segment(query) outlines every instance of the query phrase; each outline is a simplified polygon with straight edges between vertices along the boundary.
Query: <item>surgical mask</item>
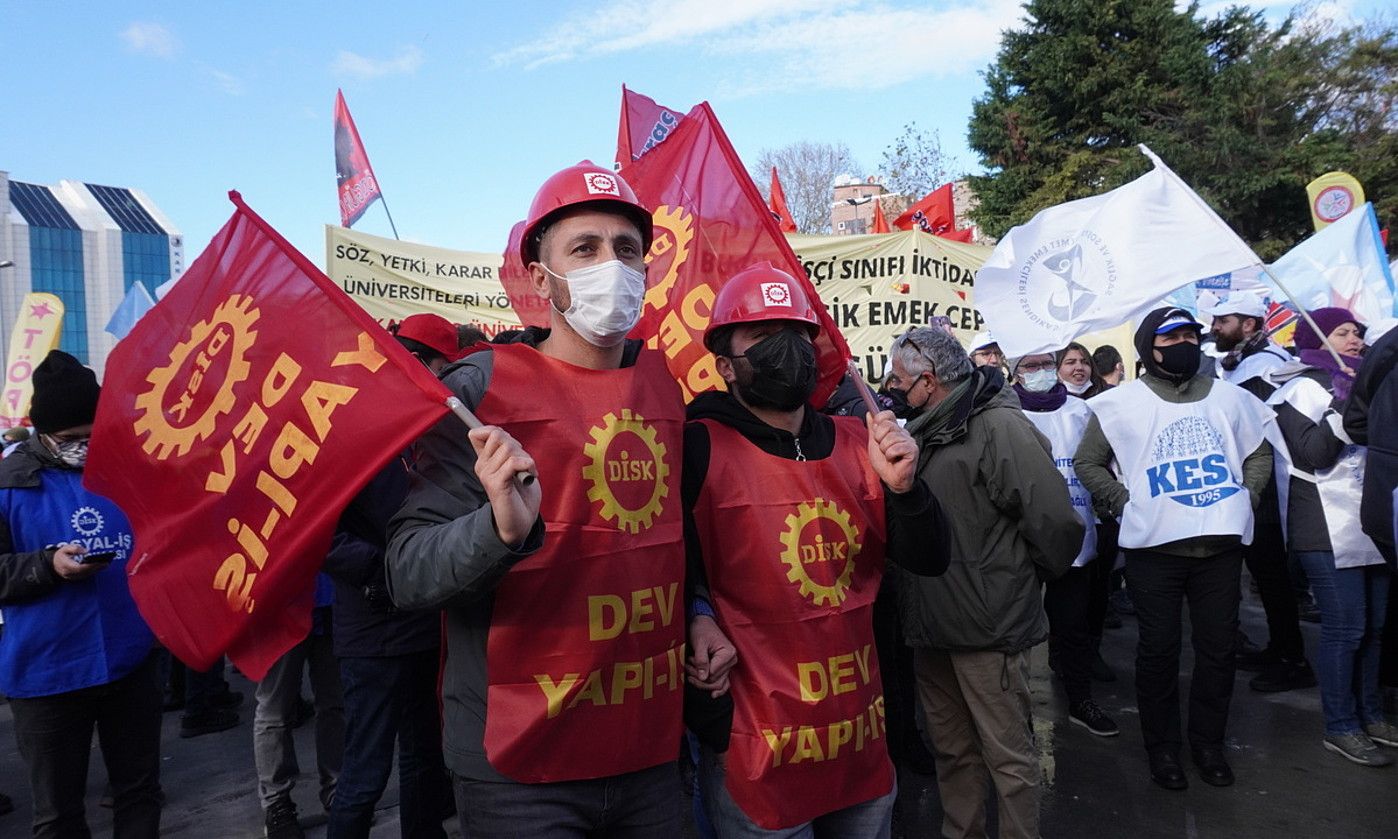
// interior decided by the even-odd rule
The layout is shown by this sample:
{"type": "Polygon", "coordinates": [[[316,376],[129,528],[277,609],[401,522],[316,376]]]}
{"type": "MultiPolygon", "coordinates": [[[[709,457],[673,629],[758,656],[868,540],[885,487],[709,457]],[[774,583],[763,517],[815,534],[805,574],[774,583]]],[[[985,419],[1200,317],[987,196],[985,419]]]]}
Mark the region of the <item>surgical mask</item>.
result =
{"type": "Polygon", "coordinates": [[[1178,383],[1191,378],[1198,373],[1201,362],[1201,352],[1198,345],[1186,341],[1164,347],[1156,347],[1155,351],[1160,353],[1162,360],[1157,364],[1168,378],[1178,383]]]}
{"type": "Polygon", "coordinates": [[[88,452],[89,438],[73,440],[62,441],[45,434],[48,445],[54,456],[66,466],[76,469],[80,469],[84,467],[88,452]]]}
{"type": "Polygon", "coordinates": [[[1052,389],[1058,382],[1056,371],[1050,368],[1039,370],[1029,371],[1021,374],[1021,383],[1026,390],[1036,393],[1043,393],[1052,389]]]}
{"type": "Polygon", "coordinates": [[[1090,388],[1092,384],[1090,377],[1088,380],[1080,384],[1076,384],[1065,380],[1063,383],[1070,393],[1076,395],[1080,395],[1090,388]]]}
{"type": "Polygon", "coordinates": [[[562,314],[572,329],[592,345],[605,348],[617,346],[638,321],[645,292],[645,274],[616,259],[570,271],[562,277],[544,265],[544,271],[568,284],[572,304],[562,314]]]}
{"type": "Polygon", "coordinates": [[[811,341],[794,329],[785,328],[752,345],[743,355],[731,357],[745,359],[749,367],[749,376],[739,374],[735,384],[739,394],[749,407],[791,411],[803,406],[813,393],[817,382],[816,353],[811,341]]]}

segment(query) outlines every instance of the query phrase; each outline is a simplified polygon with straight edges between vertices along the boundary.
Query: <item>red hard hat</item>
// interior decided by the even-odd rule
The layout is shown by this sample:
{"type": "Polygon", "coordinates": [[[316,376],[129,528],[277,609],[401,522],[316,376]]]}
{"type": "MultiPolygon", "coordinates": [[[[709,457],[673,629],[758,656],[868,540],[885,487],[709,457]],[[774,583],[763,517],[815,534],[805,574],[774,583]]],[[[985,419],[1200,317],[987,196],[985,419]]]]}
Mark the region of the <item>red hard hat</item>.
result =
{"type": "Polygon", "coordinates": [[[644,249],[648,251],[653,237],[652,214],[639,201],[630,186],[616,173],[585,160],[573,166],[559,171],[546,180],[537,192],[530,206],[520,243],[521,257],[525,266],[536,260],[538,239],[559,212],[567,208],[588,204],[599,204],[598,209],[611,210],[625,215],[635,223],[642,235],[644,249]]]}
{"type": "Polygon", "coordinates": [[[716,331],[724,326],[773,320],[787,320],[800,322],[810,325],[813,339],[819,332],[820,326],[816,311],[802,287],[791,275],[777,268],[769,261],[763,261],[744,269],[733,276],[723,285],[714,302],[710,321],[704,332],[704,345],[712,352],[711,338],[716,331]]]}

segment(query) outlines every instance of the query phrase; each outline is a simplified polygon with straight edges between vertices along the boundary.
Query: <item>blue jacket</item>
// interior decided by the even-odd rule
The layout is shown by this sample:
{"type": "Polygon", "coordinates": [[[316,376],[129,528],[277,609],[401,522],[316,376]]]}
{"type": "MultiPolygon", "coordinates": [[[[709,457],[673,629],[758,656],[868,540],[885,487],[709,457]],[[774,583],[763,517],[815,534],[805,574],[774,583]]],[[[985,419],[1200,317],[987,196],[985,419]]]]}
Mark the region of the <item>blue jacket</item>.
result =
{"type": "Polygon", "coordinates": [[[43,697],[112,682],[132,673],[151,651],[154,637],[137,610],[127,582],[126,567],[133,542],[132,528],[123,512],[112,502],[83,488],[81,471],[59,468],[48,458],[36,436],[0,462],[0,602],[6,622],[0,640],[0,692],[19,698],[43,697]],[[80,582],[63,581],[52,568],[52,547],[77,541],[93,552],[115,551],[117,555],[109,567],[80,582]]]}

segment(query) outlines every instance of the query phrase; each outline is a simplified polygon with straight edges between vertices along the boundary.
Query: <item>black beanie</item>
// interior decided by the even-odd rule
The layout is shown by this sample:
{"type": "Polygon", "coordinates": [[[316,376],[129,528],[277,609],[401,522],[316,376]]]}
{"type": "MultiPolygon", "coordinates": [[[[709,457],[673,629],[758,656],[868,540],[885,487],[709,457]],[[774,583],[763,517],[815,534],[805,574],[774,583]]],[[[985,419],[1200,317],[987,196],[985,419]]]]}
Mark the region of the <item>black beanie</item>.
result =
{"type": "Polygon", "coordinates": [[[32,377],[33,394],[30,412],[31,422],[39,432],[50,433],[93,423],[95,416],[100,390],[95,373],[72,356],[59,350],[53,350],[34,370],[32,377]]]}

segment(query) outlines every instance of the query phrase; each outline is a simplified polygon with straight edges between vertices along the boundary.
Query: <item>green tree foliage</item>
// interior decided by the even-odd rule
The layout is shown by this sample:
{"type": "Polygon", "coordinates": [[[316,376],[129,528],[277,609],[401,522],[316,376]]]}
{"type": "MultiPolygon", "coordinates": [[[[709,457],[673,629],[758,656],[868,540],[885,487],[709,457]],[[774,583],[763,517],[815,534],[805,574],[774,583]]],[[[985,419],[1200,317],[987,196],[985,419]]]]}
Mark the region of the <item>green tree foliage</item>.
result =
{"type": "Polygon", "coordinates": [[[1386,23],[1344,28],[1313,18],[1290,18],[1274,28],[1258,13],[1236,6],[1209,20],[1199,16],[1197,5],[1177,12],[1173,0],[1027,0],[1025,27],[1005,34],[996,62],[986,73],[988,93],[975,103],[968,141],[991,173],[971,179],[981,202],[972,215],[990,235],[1000,236],[1047,206],[1113,189],[1146,171],[1149,162],[1134,149],[1145,142],[1203,196],[1266,260],[1275,258],[1312,232],[1304,184],[1326,171],[1345,169],[1360,179],[1383,224],[1398,222],[1398,80],[1398,29],[1386,23]]]}

